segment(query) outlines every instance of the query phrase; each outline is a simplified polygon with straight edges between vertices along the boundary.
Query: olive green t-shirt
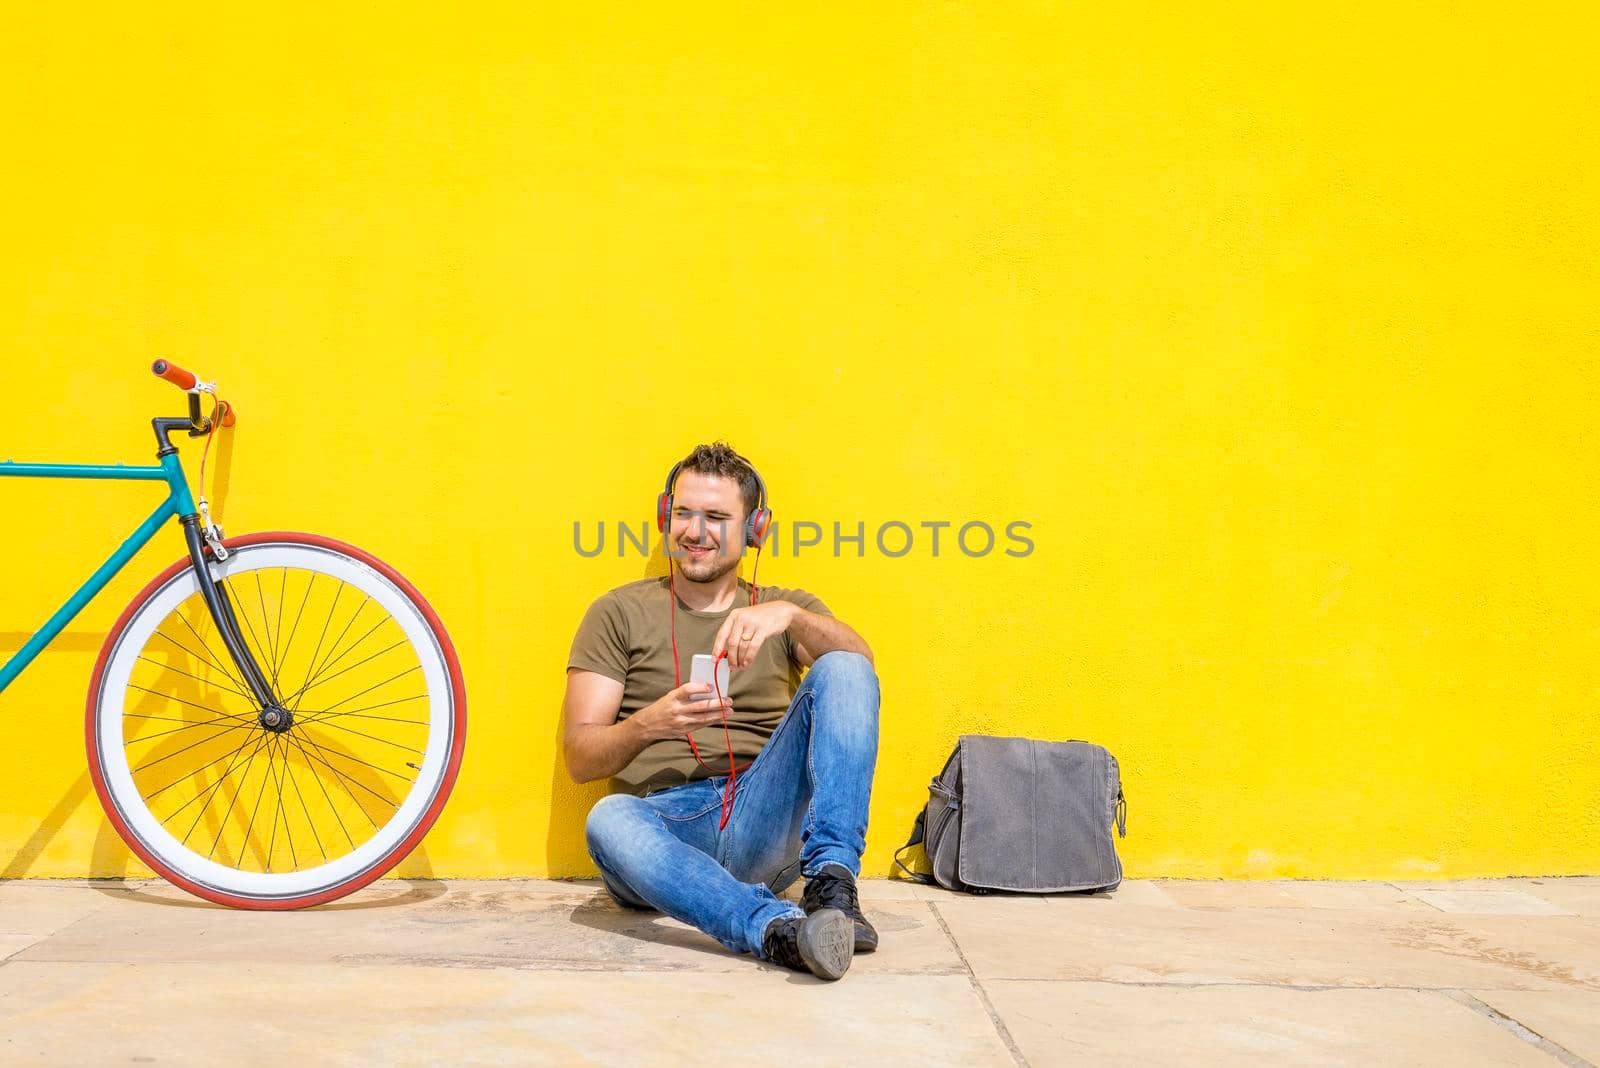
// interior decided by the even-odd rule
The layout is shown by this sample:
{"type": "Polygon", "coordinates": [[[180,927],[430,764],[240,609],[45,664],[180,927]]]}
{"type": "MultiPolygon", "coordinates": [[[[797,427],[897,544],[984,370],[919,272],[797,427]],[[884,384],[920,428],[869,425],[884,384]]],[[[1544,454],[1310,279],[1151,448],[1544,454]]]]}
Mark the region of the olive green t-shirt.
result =
{"type": "MultiPolygon", "coordinates": [[[[624,684],[619,722],[673,690],[671,593],[667,577],[640,579],[612,590],[595,600],[584,616],[571,647],[567,668],[594,671],[624,684]]],[[[729,689],[734,712],[728,719],[728,734],[739,766],[753,760],[782,719],[800,683],[801,669],[791,635],[786,631],[765,641],[751,666],[730,672],[729,689]]],[[[698,764],[685,736],[656,740],[614,778],[625,789],[641,796],[663,788],[727,773],[728,745],[720,722],[694,732],[695,745],[710,771],[698,764]]],[[[750,586],[741,578],[731,608],[717,612],[695,611],[678,599],[676,607],[677,649],[681,682],[689,682],[693,655],[710,653],[717,631],[733,608],[749,605],[750,586]]],[[[758,603],[782,599],[819,614],[832,615],[818,598],[802,590],[761,586],[758,603]]]]}

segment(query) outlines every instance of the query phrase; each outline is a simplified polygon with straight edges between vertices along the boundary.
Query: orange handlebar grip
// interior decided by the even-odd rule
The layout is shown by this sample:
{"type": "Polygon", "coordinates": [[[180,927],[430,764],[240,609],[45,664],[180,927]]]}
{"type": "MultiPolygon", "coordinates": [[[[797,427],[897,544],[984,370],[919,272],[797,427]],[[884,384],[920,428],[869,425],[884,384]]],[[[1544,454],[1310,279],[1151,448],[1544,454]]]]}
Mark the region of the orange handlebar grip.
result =
{"type": "Polygon", "coordinates": [[[221,412],[219,420],[222,427],[227,428],[234,426],[236,420],[234,406],[229,402],[225,401],[221,401],[221,412]]]}
{"type": "Polygon", "coordinates": [[[195,375],[165,360],[156,360],[152,366],[152,372],[159,377],[185,390],[193,389],[197,381],[195,375]]]}

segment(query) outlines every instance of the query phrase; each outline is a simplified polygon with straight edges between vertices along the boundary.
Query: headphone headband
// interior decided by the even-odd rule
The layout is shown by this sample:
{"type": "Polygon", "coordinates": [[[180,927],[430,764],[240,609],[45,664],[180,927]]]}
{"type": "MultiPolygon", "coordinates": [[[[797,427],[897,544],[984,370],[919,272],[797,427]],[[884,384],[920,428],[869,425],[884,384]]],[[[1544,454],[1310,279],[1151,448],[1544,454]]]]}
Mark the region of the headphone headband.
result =
{"type": "MultiPolygon", "coordinates": [[[[749,461],[739,456],[755,479],[758,489],[758,495],[757,510],[767,509],[767,492],[764,481],[759,473],[749,461]]],[[[669,472],[663,490],[663,494],[670,496],[677,476],[683,467],[683,461],[676,462],[669,472]]]]}

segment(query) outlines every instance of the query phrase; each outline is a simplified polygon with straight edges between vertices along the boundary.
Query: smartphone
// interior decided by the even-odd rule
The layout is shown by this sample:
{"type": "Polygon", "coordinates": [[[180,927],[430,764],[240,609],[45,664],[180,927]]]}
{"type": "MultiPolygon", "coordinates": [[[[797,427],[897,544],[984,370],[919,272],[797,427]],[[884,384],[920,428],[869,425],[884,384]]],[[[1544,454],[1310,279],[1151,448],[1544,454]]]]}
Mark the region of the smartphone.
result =
{"type": "MultiPolygon", "coordinates": [[[[692,659],[690,683],[713,683],[713,657],[708,654],[695,654],[692,659]]],[[[716,664],[716,684],[725,700],[729,697],[729,689],[730,669],[727,659],[723,658],[716,664]]],[[[713,690],[696,696],[695,699],[715,700],[717,691],[713,690]]]]}

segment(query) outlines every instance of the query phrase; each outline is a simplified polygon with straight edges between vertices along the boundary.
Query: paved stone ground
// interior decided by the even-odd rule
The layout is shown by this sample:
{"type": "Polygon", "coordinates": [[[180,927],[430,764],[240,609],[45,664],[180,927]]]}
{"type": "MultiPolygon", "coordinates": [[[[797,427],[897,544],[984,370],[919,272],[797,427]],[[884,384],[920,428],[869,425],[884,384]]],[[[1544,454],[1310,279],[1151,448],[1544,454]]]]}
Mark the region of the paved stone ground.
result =
{"type": "Polygon", "coordinates": [[[1585,1064],[1600,1060],[1600,877],[1426,883],[1129,881],[1113,896],[970,898],[891,881],[866,881],[862,894],[884,942],[834,985],[729,954],[697,932],[660,916],[619,910],[593,882],[389,881],[328,907],[283,915],[213,908],[160,883],[19,882],[0,883],[0,1063],[327,1063],[774,1064],[1043,1065],[1068,1064],[1585,1064]]]}

